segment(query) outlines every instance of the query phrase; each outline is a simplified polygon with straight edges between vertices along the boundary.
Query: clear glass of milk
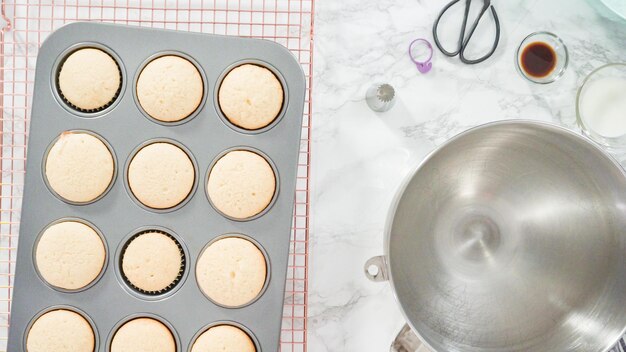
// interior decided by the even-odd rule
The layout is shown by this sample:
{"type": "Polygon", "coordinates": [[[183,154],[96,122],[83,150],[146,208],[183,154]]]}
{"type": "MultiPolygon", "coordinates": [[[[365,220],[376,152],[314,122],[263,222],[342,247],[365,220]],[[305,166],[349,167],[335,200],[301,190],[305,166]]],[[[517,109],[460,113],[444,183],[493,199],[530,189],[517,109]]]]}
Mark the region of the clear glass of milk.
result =
{"type": "Polygon", "coordinates": [[[626,149],[626,63],[618,63],[603,66],[595,70],[587,77],[578,91],[577,102],[577,119],[583,133],[608,149],[617,151],[626,149]]]}

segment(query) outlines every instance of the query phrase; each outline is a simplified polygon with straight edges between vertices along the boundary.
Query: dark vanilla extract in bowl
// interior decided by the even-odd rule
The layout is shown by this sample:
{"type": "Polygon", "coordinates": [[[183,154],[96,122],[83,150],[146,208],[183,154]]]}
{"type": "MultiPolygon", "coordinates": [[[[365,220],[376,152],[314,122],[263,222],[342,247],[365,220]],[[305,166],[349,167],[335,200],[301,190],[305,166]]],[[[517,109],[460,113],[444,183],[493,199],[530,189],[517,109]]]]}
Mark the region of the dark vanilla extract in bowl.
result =
{"type": "Polygon", "coordinates": [[[539,78],[542,78],[550,75],[556,66],[557,60],[557,55],[553,48],[549,44],[542,42],[534,42],[527,45],[523,50],[520,62],[522,68],[528,75],[539,78]]]}

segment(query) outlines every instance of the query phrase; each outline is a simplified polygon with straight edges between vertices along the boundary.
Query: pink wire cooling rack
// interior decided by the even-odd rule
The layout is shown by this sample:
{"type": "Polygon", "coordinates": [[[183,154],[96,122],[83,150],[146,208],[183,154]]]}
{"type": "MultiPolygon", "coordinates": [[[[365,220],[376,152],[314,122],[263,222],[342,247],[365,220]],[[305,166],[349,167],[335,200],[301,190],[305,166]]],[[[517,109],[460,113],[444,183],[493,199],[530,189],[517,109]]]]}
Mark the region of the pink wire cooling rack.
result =
{"type": "Polygon", "coordinates": [[[67,23],[77,21],[94,21],[268,39],[279,43],[290,49],[301,63],[307,79],[306,101],[303,118],[303,125],[288,275],[281,338],[281,351],[286,352],[306,352],[307,284],[309,200],[311,101],[314,0],[72,0],[18,0],[1,2],[0,37],[0,140],[1,148],[0,227],[0,351],[5,351],[8,334],[16,252],[18,240],[31,100],[34,79],[36,58],[39,46],[52,31],[67,23]]]}

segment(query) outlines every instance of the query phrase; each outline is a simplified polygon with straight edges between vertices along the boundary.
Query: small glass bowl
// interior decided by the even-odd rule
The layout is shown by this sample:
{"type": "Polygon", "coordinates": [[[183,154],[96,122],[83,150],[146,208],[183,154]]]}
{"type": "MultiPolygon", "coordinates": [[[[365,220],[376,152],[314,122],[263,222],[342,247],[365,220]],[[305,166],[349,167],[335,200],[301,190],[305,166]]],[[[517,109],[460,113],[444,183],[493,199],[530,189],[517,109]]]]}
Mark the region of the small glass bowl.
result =
{"type": "Polygon", "coordinates": [[[529,81],[540,84],[546,84],[554,82],[562,77],[568,65],[569,57],[567,47],[559,37],[552,33],[543,31],[541,32],[536,32],[529,35],[523,40],[517,49],[515,59],[517,71],[525,78],[529,81]],[[521,60],[524,50],[528,45],[537,42],[545,43],[550,46],[556,54],[556,64],[553,70],[548,75],[541,77],[532,76],[523,69],[521,60]]]}
{"type": "Polygon", "coordinates": [[[598,99],[599,82],[604,82],[605,89],[612,87],[613,92],[626,92],[626,63],[612,63],[600,67],[591,72],[585,79],[578,90],[576,101],[576,108],[577,122],[581,129],[582,133],[607,149],[612,152],[620,152],[626,150],[626,109],[622,109],[621,106],[626,106],[626,102],[618,96],[612,96],[610,90],[605,90],[605,94],[601,96],[607,101],[595,101],[585,99],[598,99]],[[612,109],[619,111],[623,111],[623,119],[618,116],[617,119],[607,120],[603,119],[603,116],[591,113],[590,110],[601,109],[612,109]],[[611,102],[612,99],[613,104],[606,104],[611,102]]]}

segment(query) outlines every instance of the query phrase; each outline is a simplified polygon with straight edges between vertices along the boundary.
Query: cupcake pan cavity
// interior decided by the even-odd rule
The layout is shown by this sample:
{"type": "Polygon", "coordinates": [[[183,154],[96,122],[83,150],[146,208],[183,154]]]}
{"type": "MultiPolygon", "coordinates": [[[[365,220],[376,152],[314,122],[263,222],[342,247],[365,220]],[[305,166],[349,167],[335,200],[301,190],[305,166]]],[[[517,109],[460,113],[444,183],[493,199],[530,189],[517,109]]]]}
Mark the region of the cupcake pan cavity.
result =
{"type": "Polygon", "coordinates": [[[111,349],[111,345],[116,334],[119,329],[127,323],[136,319],[146,318],[155,320],[164,325],[169,331],[172,335],[176,349],[176,352],[182,351],[181,339],[176,328],[169,321],[163,317],[157,314],[151,313],[134,313],[119,320],[113,327],[106,337],[106,345],[103,351],[109,352],[111,349]]]}
{"type": "Polygon", "coordinates": [[[73,293],[83,291],[89,289],[98,282],[105,272],[107,270],[109,254],[109,249],[107,241],[105,237],[96,225],[80,218],[65,217],[53,221],[44,227],[38,234],[35,240],[32,250],[32,262],[39,278],[50,287],[58,291],[66,293],[73,293]],[[83,224],[93,229],[100,238],[104,247],[105,255],[103,267],[96,277],[91,282],[85,286],[77,289],[67,289],[54,286],[47,281],[39,271],[36,260],[36,253],[39,242],[45,231],[52,226],[64,222],[75,222],[83,224]]]}
{"type": "Polygon", "coordinates": [[[72,205],[87,205],[96,202],[106,195],[112,188],[117,180],[118,166],[117,156],[113,147],[104,137],[90,130],[74,129],[67,129],[69,130],[60,131],[50,142],[46,148],[43,158],[41,158],[41,163],[40,168],[42,177],[48,191],[60,200],[72,205]],[[84,202],[78,202],[67,199],[58,194],[50,184],[46,172],[46,165],[49,154],[51,150],[64,132],[81,134],[80,133],[88,134],[100,140],[107,148],[111,154],[113,161],[113,175],[106,189],[94,199],[84,202]]]}
{"type": "MultiPolygon", "coordinates": [[[[15,351],[27,351],[26,347],[27,343],[28,335],[33,325],[39,318],[47,313],[58,310],[65,310],[70,311],[76,313],[86,320],[89,324],[94,334],[94,351],[101,351],[99,332],[95,323],[91,317],[83,311],[73,306],[67,305],[54,305],[41,310],[34,315],[27,323],[26,327],[25,332],[21,341],[16,341],[15,346],[15,351]]],[[[13,349],[7,349],[7,351],[12,350],[13,349]]]]}
{"type": "Polygon", "coordinates": [[[155,123],[167,126],[173,126],[183,124],[196,117],[203,108],[206,103],[207,97],[209,93],[209,86],[207,78],[202,66],[192,57],[183,52],[168,50],[159,52],[149,57],[143,62],[137,70],[133,79],[132,91],[137,107],[146,118],[155,123]],[[188,115],[180,120],[171,122],[159,120],[153,117],[148,113],[145,110],[140,103],[137,92],[137,84],[142,71],[150,62],[165,56],[178,56],[188,61],[195,66],[199,73],[203,84],[203,91],[201,100],[197,108],[188,115]]]}
{"type": "Polygon", "coordinates": [[[154,138],[143,142],[136,147],[129,155],[125,163],[123,175],[124,181],[124,186],[130,198],[139,206],[146,210],[158,213],[172,212],[181,208],[193,197],[197,190],[199,178],[199,173],[198,164],[192,151],[181,143],[176,140],[165,138],[154,138]],[[143,203],[136,197],[131,188],[129,182],[129,171],[130,165],[133,159],[143,148],[156,143],[167,143],[179,148],[185,153],[193,165],[194,171],[194,180],[193,185],[187,196],[177,204],[168,208],[153,208],[143,203]]]}
{"type": "Polygon", "coordinates": [[[232,326],[241,330],[248,335],[248,336],[252,341],[257,352],[261,351],[258,340],[254,334],[246,327],[236,322],[232,321],[216,321],[205,326],[200,329],[193,337],[186,351],[180,351],[183,352],[192,352],[193,345],[202,334],[207,331],[211,328],[223,325],[227,325],[232,326]]]}
{"type": "Polygon", "coordinates": [[[213,103],[221,120],[228,126],[234,130],[243,133],[254,135],[266,132],[278,124],[285,114],[288,106],[289,106],[289,87],[280,71],[271,64],[267,62],[257,59],[245,59],[234,63],[228,67],[219,75],[213,96],[214,100],[213,103]],[[229,120],[221,109],[219,102],[219,90],[224,79],[233,69],[246,64],[250,64],[263,67],[271,71],[281,84],[283,89],[283,103],[280,111],[273,121],[266,126],[256,129],[246,129],[236,125],[229,120]]]}
{"type": "MultiPolygon", "coordinates": [[[[260,243],[255,240],[251,237],[243,234],[237,233],[231,233],[218,236],[211,240],[201,251],[198,256],[198,259],[209,246],[220,240],[227,238],[239,238],[248,241],[258,248],[264,257],[265,261],[266,269],[266,273],[265,282],[262,288],[256,297],[250,301],[242,305],[238,306],[227,306],[214,301],[214,300],[203,292],[206,298],[210,300],[216,305],[221,306],[225,308],[242,308],[254,304],[257,300],[263,296],[266,290],[271,279],[271,263],[267,252],[260,243]]],[[[196,267],[194,267],[194,275],[197,275],[196,271],[196,267]]],[[[196,280],[197,284],[197,279],[193,278],[196,280]]]]}
{"type": "Polygon", "coordinates": [[[206,198],[216,212],[220,213],[224,217],[234,221],[249,221],[260,218],[272,208],[278,196],[280,188],[280,176],[277,168],[273,161],[264,153],[257,149],[247,146],[234,146],[223,151],[216,156],[211,162],[202,181],[204,188],[206,198]],[[233,151],[246,151],[254,153],[264,158],[270,166],[274,174],[275,180],[275,189],[273,197],[267,206],[257,214],[250,217],[241,219],[239,218],[232,217],[224,213],[216,206],[214,204],[209,195],[208,188],[207,187],[211,172],[216,163],[227,154],[233,151]]]}
{"type": "Polygon", "coordinates": [[[182,286],[188,275],[189,271],[188,265],[189,257],[189,253],[186,246],[179,236],[170,229],[159,226],[145,226],[130,233],[121,241],[115,255],[115,273],[119,282],[126,286],[126,290],[133,295],[141,299],[148,300],[161,300],[173,294],[182,286]],[[152,232],[161,233],[174,240],[181,254],[181,267],[178,276],[172,284],[166,288],[160,291],[145,291],[133,285],[123,272],[122,265],[123,256],[129,244],[138,236],[152,232]]]}
{"type": "Polygon", "coordinates": [[[133,318],[152,317],[166,324],[176,339],[177,352],[188,352],[198,334],[215,325],[228,324],[239,327],[251,337],[258,351],[278,351],[287,272],[305,89],[305,79],[300,65],[287,49],[270,41],[95,23],[74,23],[60,28],[47,39],[41,48],[37,63],[25,182],[25,190],[8,347],[10,351],[24,350],[25,339],[31,324],[42,313],[52,309],[67,308],[78,312],[92,324],[96,338],[96,352],[107,352],[113,335],[120,325],[133,318]],[[62,220],[85,221],[101,235],[107,251],[106,262],[100,277],[87,287],[74,291],[60,290],[50,286],[37,273],[33,253],[39,236],[48,225],[62,220]],[[84,205],[63,201],[48,188],[44,167],[46,155],[57,137],[64,131],[78,131],[96,134],[109,147],[115,162],[114,176],[109,189],[99,198],[84,205]],[[243,307],[230,308],[218,306],[203,294],[196,281],[196,263],[204,248],[217,238],[240,236],[251,240],[265,255],[267,270],[265,286],[257,298],[243,307]],[[262,213],[244,221],[226,218],[212,206],[206,194],[206,184],[212,165],[226,152],[239,149],[254,151],[268,161],[276,175],[276,189],[272,202],[262,213]],[[205,85],[201,104],[192,115],[176,123],[161,123],[146,116],[136,100],[136,80],[143,66],[151,60],[165,54],[175,54],[189,59],[198,69],[205,85]],[[195,167],[195,182],[189,196],[175,207],[160,211],[143,206],[132,196],[127,180],[128,163],[140,148],[156,141],[164,141],[175,144],[187,152],[195,167]],[[270,69],[283,84],[284,100],[280,114],[270,125],[259,130],[249,131],[233,126],[223,115],[216,101],[221,80],[231,69],[245,63],[253,63],[270,69]],[[68,54],[85,47],[99,48],[115,59],[120,70],[122,84],[118,95],[110,105],[96,112],[79,111],[65,103],[57,88],[56,79],[60,65],[68,54]],[[126,283],[120,271],[120,253],[128,241],[138,234],[150,230],[164,232],[176,239],[185,256],[184,268],[176,284],[165,292],[153,293],[140,292],[126,283]]]}
{"type": "Polygon", "coordinates": [[[53,89],[53,94],[60,104],[70,112],[79,116],[88,118],[92,117],[96,117],[110,111],[116,105],[120,97],[125,93],[126,79],[126,72],[121,59],[113,50],[99,42],[95,42],[85,41],[86,42],[77,43],[65,49],[56,59],[54,63],[53,70],[51,76],[51,85],[53,89]],[[120,76],[120,86],[110,102],[96,109],[86,110],[74,105],[65,98],[61,91],[59,83],[59,76],[63,65],[69,57],[78,50],[90,48],[101,50],[113,59],[117,65],[120,76]]]}

